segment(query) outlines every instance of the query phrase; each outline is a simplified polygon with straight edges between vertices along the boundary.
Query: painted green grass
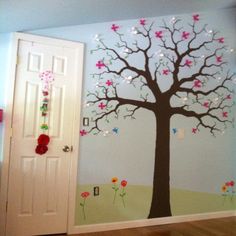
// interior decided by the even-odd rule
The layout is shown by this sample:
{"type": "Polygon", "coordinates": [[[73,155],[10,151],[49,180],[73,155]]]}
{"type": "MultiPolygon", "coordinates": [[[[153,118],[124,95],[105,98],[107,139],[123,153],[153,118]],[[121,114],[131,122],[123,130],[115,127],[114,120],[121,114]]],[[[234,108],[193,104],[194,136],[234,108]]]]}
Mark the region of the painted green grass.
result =
{"type": "MultiPolygon", "coordinates": [[[[77,190],[77,199],[75,219],[75,224],[77,225],[92,224],[114,222],[133,220],[142,219],[146,219],[148,215],[151,201],[152,187],[146,186],[127,186],[126,189],[127,194],[124,198],[125,202],[125,208],[122,202],[122,199],[119,195],[120,192],[118,191],[115,203],[113,204],[114,191],[111,184],[107,185],[99,185],[100,189],[100,193],[99,196],[93,196],[93,189],[94,185],[87,185],[79,186],[77,190]],[[86,199],[85,212],[86,219],[84,219],[81,203],[84,202],[80,194],[85,191],[90,192],[90,196],[86,199]]],[[[171,202],[172,212],[173,216],[222,211],[231,210],[236,210],[236,197],[234,197],[232,201],[228,196],[225,200],[222,195],[189,191],[176,189],[171,189],[171,202]]]]}

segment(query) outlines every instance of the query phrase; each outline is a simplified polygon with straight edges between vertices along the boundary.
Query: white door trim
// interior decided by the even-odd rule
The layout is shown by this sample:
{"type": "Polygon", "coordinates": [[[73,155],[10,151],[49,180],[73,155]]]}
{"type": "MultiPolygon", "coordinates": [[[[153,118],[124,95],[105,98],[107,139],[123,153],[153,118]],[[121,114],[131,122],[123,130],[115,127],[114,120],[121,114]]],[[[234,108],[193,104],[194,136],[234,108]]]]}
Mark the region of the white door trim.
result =
{"type": "Polygon", "coordinates": [[[84,43],[82,43],[63,40],[22,33],[14,33],[12,38],[11,59],[10,63],[11,63],[9,76],[8,81],[8,89],[6,95],[6,108],[4,118],[4,128],[3,155],[3,159],[1,176],[0,201],[0,235],[5,235],[6,225],[6,207],[8,196],[8,180],[10,164],[10,152],[11,148],[12,124],[13,106],[16,74],[17,56],[19,41],[24,40],[41,43],[45,43],[54,45],[72,48],[76,51],[77,61],[77,87],[76,100],[78,101],[77,105],[78,109],[75,111],[73,135],[73,145],[74,149],[73,154],[71,160],[70,181],[68,197],[69,198],[68,217],[68,226],[67,231],[74,227],[75,202],[76,198],[77,172],[77,167],[79,151],[79,136],[80,116],[82,91],[83,69],[84,43]]]}

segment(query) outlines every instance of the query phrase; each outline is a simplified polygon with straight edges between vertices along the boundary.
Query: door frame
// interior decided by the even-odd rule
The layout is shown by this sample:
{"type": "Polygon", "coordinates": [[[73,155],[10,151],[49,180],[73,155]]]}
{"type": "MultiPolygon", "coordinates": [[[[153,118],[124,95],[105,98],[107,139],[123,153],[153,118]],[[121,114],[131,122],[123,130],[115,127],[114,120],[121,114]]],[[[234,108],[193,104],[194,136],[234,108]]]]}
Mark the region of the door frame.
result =
{"type": "Polygon", "coordinates": [[[73,128],[72,137],[73,152],[71,155],[70,171],[69,182],[68,205],[67,220],[67,232],[71,232],[74,227],[75,204],[76,200],[77,178],[78,163],[79,153],[79,140],[80,136],[79,134],[80,122],[82,91],[83,72],[84,52],[84,44],[79,42],[63,40],[59,39],[46,37],[23,33],[13,33],[12,41],[11,46],[11,57],[9,70],[10,70],[8,78],[7,88],[7,92],[5,93],[6,101],[6,106],[4,118],[3,151],[3,159],[1,172],[0,205],[0,235],[5,235],[6,229],[6,224],[8,192],[9,177],[10,161],[11,143],[12,133],[12,124],[14,104],[14,96],[16,77],[16,71],[18,59],[18,52],[19,44],[20,40],[25,40],[40,43],[51,44],[55,46],[67,47],[72,48],[76,51],[77,78],[77,86],[76,99],[78,102],[75,110],[74,117],[74,124],[73,128]]]}

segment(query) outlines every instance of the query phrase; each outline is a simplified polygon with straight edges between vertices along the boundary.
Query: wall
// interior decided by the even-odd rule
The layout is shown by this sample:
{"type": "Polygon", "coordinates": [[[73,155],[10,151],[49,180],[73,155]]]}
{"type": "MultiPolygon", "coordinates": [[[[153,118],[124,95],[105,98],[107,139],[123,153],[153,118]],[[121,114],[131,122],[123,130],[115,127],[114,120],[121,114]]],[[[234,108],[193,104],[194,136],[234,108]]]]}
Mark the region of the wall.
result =
{"type": "MultiPolygon", "coordinates": [[[[76,224],[85,224],[111,222],[146,218],[149,210],[152,188],[155,141],[154,118],[152,114],[141,110],[137,113],[136,120],[112,120],[109,129],[119,126],[119,135],[87,135],[81,138],[78,174],[78,191],[75,221],[76,224]],[[110,178],[115,176],[128,181],[127,189],[126,208],[124,208],[119,194],[115,206],[112,202],[114,196],[110,178]],[[86,221],[82,210],[82,199],[80,194],[85,191],[89,191],[90,195],[86,201],[86,221]],[[100,195],[96,197],[92,196],[94,186],[100,186],[100,195]]],[[[221,194],[221,186],[227,181],[235,179],[235,129],[228,128],[225,133],[214,138],[206,131],[199,132],[196,136],[192,135],[191,130],[194,124],[194,120],[176,116],[171,121],[171,128],[185,128],[185,139],[180,139],[170,132],[171,143],[170,147],[171,157],[171,172],[170,176],[171,190],[171,200],[174,207],[174,215],[235,209],[235,205],[227,199],[225,204],[221,202],[226,200],[221,194]]],[[[138,24],[138,19],[134,20],[87,25],[40,30],[29,32],[35,34],[82,42],[86,44],[84,86],[84,102],[85,104],[87,91],[96,87],[96,82],[90,74],[96,72],[95,64],[101,57],[90,54],[90,50],[95,48],[98,43],[94,40],[95,34],[100,34],[111,46],[116,40],[110,29],[112,23],[122,25],[121,31],[129,34],[132,26],[138,24]]],[[[235,45],[236,25],[234,9],[217,12],[201,13],[201,19],[209,24],[210,29],[215,28],[220,31],[229,45],[235,45]]],[[[3,68],[3,79],[7,71],[6,59],[9,54],[9,35],[2,35],[1,40],[1,64],[3,68]]],[[[235,54],[229,54],[230,69],[235,71],[235,54]]],[[[122,89],[123,94],[129,94],[130,90],[125,84],[122,89]]],[[[83,116],[91,116],[84,106],[83,116]]],[[[160,22],[162,18],[153,18],[146,20],[160,22]]],[[[183,20],[189,20],[192,16],[182,15],[183,20]]],[[[6,79],[0,84],[2,92],[5,86],[6,79]]],[[[3,97],[1,92],[0,97],[1,105],[3,97]]],[[[168,20],[172,17],[164,17],[168,20]]],[[[134,96],[138,95],[133,91],[134,96]]]]}
{"type": "MultiPolygon", "coordinates": [[[[10,61],[10,44],[11,34],[0,34],[0,61],[1,69],[0,88],[0,108],[5,108],[6,93],[7,81],[9,71],[10,61]]],[[[4,120],[3,123],[0,123],[0,178],[1,176],[1,169],[3,157],[3,152],[2,154],[3,148],[3,136],[4,120]]]]}
{"type": "MultiPolygon", "coordinates": [[[[78,196],[75,220],[76,224],[83,224],[98,223],[146,218],[150,207],[151,193],[151,187],[153,179],[154,152],[155,148],[155,124],[154,115],[141,109],[136,115],[134,120],[115,119],[111,118],[109,124],[102,127],[107,132],[100,135],[86,135],[82,137],[80,147],[80,154],[78,172],[78,196]],[[127,205],[124,211],[122,203],[116,200],[116,207],[112,202],[113,192],[110,180],[114,176],[128,181],[127,192],[127,205]],[[95,196],[88,197],[86,209],[87,220],[83,214],[83,197],[79,195],[86,190],[92,195],[95,185],[100,187],[100,196],[95,196]],[[119,127],[119,134],[115,135],[110,131],[115,127],[119,127]]],[[[170,132],[171,145],[170,143],[171,168],[170,175],[172,211],[174,215],[188,214],[231,209],[235,209],[235,205],[228,202],[222,204],[221,187],[225,182],[235,179],[235,151],[234,144],[236,140],[234,129],[229,128],[220,135],[214,138],[208,131],[204,130],[195,135],[190,132],[195,123],[194,119],[188,119],[176,115],[171,121],[171,128],[183,128],[186,136],[182,139],[170,132]]],[[[130,42],[135,36],[130,35],[130,29],[138,24],[139,19],[126,21],[59,28],[34,31],[36,34],[78,41],[86,43],[86,54],[84,84],[84,105],[87,99],[87,91],[94,90],[98,81],[90,75],[99,71],[95,67],[96,62],[102,58],[102,54],[90,54],[90,50],[94,49],[98,43],[94,38],[97,34],[111,46],[116,44],[117,39],[111,31],[111,24],[114,23],[121,26],[120,32],[131,36],[130,42]]],[[[208,24],[208,30],[213,29],[219,30],[229,45],[234,46],[236,38],[235,15],[235,9],[201,14],[201,21],[208,24]]],[[[138,96],[136,92],[125,85],[121,85],[120,92],[125,96],[138,96]]],[[[235,52],[226,56],[229,57],[229,68],[235,72],[235,52]]],[[[85,106],[83,116],[91,119],[92,115],[85,106]]],[[[180,17],[185,21],[189,21],[192,15],[185,15],[180,17]]],[[[162,18],[146,19],[150,21],[161,22],[162,18]]],[[[135,59],[138,67],[141,59],[138,55],[135,59]]],[[[172,17],[164,17],[168,22],[172,17]]],[[[167,86],[163,82],[163,87],[167,86]]]]}

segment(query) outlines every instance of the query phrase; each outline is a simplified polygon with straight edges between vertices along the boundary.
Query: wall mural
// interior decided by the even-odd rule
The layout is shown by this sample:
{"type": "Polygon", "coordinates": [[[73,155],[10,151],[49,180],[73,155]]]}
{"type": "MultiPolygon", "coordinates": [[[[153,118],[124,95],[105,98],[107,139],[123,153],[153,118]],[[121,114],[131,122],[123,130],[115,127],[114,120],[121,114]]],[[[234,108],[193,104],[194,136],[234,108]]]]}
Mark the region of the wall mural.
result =
{"type": "MultiPolygon", "coordinates": [[[[155,158],[152,195],[148,218],[164,217],[172,215],[170,200],[170,133],[178,134],[180,138],[184,136],[185,131],[171,126],[170,121],[173,116],[180,115],[189,118],[194,118],[196,122],[191,131],[193,137],[204,129],[208,130],[212,136],[224,133],[227,128],[234,127],[234,115],[232,111],[234,92],[232,88],[235,82],[235,74],[230,72],[227,68],[227,55],[234,50],[226,45],[224,35],[217,31],[209,28],[207,24],[203,23],[200,14],[193,14],[190,22],[185,22],[180,18],[174,17],[168,22],[163,20],[161,24],[157,24],[146,19],[140,19],[137,26],[132,27],[129,33],[123,29],[121,25],[111,24],[110,32],[116,36],[117,40],[113,46],[107,45],[108,34],[103,39],[101,35],[96,35],[97,47],[91,50],[91,54],[99,57],[94,67],[92,78],[97,81],[95,91],[88,91],[86,98],[86,105],[91,112],[91,118],[90,127],[83,126],[80,131],[80,136],[95,135],[119,135],[119,127],[115,127],[111,130],[105,130],[103,123],[111,123],[113,119],[121,117],[135,119],[136,112],[141,109],[151,112],[155,118],[156,136],[155,151],[155,158]],[[129,97],[128,93],[124,94],[120,89],[120,84],[124,82],[131,88],[136,89],[139,98],[129,97]],[[136,61],[140,61],[137,67],[136,61]]],[[[117,196],[121,198],[124,208],[126,205],[126,190],[127,180],[123,180],[119,183],[117,177],[112,177],[113,203],[117,201],[117,196]]],[[[234,196],[233,185],[233,179],[230,184],[222,186],[223,198],[234,196]]],[[[81,195],[84,201],[80,203],[85,218],[85,200],[90,194],[84,191],[81,195]]],[[[88,123],[84,117],[83,124],[88,123]]]]}

